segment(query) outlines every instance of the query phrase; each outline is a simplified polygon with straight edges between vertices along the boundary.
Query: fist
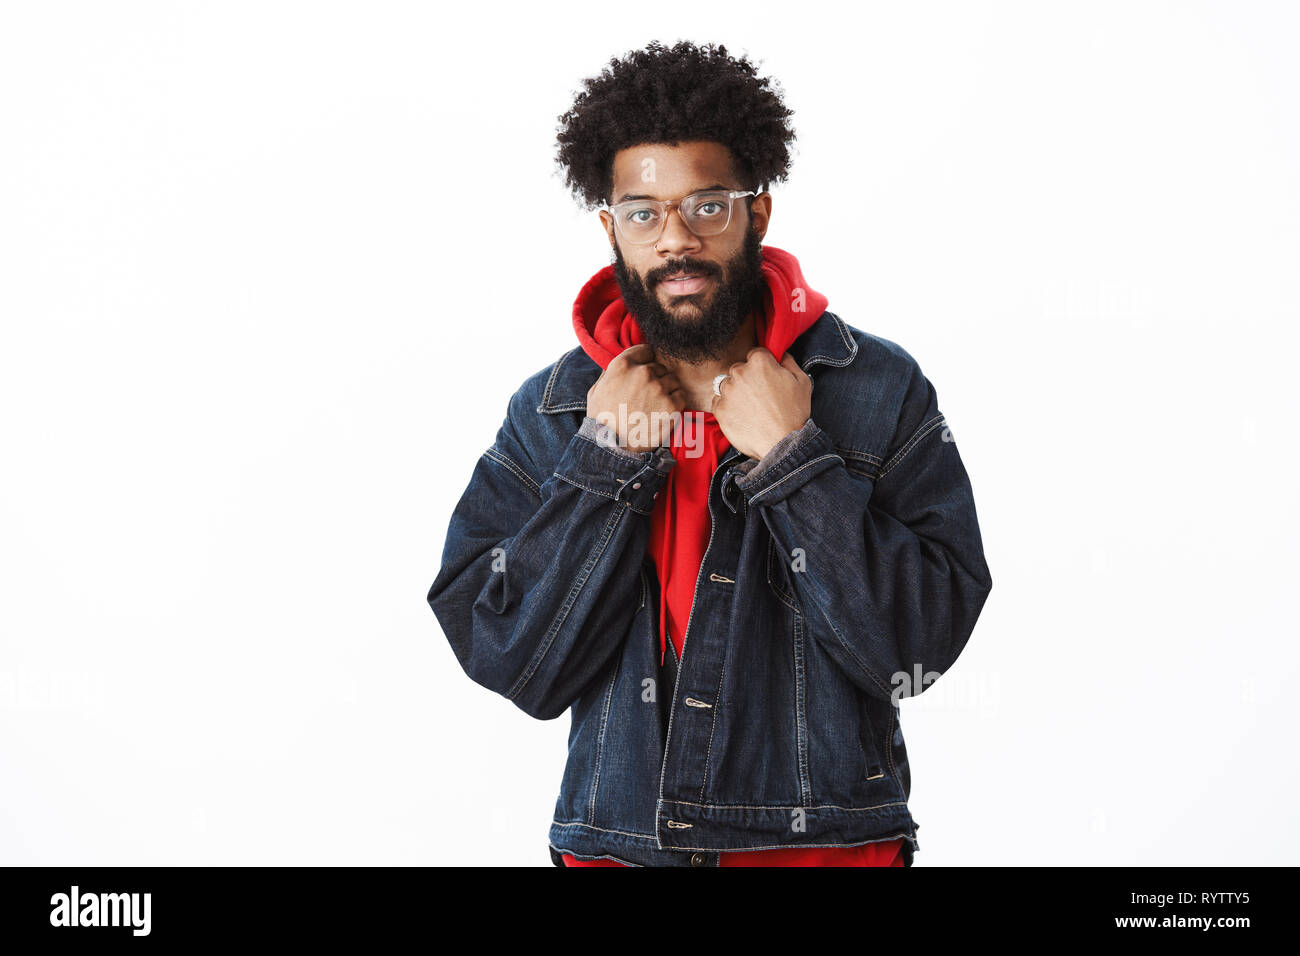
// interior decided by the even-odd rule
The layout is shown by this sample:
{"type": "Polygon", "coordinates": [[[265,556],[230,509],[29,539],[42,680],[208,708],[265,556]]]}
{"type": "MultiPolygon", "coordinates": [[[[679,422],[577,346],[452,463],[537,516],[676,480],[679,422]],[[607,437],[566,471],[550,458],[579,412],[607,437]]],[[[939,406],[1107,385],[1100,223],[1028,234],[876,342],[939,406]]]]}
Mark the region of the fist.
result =
{"type": "Polygon", "coordinates": [[[760,459],[783,437],[802,427],[811,414],[812,381],[788,351],[779,364],[769,350],[760,346],[748,351],[745,361],[731,365],[719,389],[721,394],[714,397],[711,410],[730,444],[751,458],[760,459]]]}
{"type": "Polygon", "coordinates": [[[587,415],[607,425],[617,433],[622,444],[630,450],[641,453],[669,443],[674,421],[679,420],[686,403],[685,393],[677,376],[656,360],[651,345],[643,343],[626,349],[613,359],[589,390],[587,396],[587,415]]]}

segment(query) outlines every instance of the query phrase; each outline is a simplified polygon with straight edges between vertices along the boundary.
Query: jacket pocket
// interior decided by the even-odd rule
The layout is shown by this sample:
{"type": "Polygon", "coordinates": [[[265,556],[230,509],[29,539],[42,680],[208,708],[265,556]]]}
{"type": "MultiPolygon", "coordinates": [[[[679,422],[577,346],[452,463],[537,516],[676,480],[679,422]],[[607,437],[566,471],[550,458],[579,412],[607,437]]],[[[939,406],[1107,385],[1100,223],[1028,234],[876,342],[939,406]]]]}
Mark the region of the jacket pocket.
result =
{"type": "Polygon", "coordinates": [[[766,566],[766,576],[769,588],[778,599],[796,613],[801,613],[801,609],[794,592],[793,583],[790,578],[792,571],[791,564],[798,566],[801,555],[793,555],[788,564],[775,544],[774,539],[769,535],[767,543],[766,566]]]}
{"type": "MultiPolygon", "coordinates": [[[[864,765],[864,779],[871,780],[883,778],[888,771],[880,747],[880,738],[876,731],[876,725],[880,720],[880,715],[873,713],[872,702],[869,696],[855,689],[858,701],[859,721],[859,739],[864,765]]],[[[888,726],[885,722],[881,728],[888,726]]]]}

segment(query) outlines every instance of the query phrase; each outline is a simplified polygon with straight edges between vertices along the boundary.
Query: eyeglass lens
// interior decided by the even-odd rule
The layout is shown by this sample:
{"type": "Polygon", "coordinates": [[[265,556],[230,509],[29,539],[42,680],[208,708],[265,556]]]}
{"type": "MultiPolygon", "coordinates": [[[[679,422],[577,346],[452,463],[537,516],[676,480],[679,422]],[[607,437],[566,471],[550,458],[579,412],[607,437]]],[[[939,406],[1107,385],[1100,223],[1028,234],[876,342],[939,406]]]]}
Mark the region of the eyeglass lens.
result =
{"type": "MultiPolygon", "coordinates": [[[[731,200],[727,192],[708,192],[691,195],[682,200],[679,209],[688,226],[696,235],[705,236],[719,234],[725,230],[729,220],[731,200]]],[[[660,231],[665,212],[658,204],[648,201],[628,202],[619,212],[619,223],[629,241],[657,237],[660,231]]]]}

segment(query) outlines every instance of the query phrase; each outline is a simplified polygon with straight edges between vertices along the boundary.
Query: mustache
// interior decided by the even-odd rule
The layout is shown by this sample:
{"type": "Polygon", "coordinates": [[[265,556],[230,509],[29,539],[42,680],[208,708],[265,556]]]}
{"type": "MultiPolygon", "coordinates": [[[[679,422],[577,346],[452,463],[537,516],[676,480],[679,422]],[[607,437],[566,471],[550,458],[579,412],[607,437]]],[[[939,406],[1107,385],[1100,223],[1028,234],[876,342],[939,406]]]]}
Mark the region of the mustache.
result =
{"type": "Polygon", "coordinates": [[[654,285],[666,280],[685,275],[693,275],[705,277],[716,276],[718,269],[710,264],[687,260],[666,266],[649,274],[647,278],[650,285],[654,285]]]}

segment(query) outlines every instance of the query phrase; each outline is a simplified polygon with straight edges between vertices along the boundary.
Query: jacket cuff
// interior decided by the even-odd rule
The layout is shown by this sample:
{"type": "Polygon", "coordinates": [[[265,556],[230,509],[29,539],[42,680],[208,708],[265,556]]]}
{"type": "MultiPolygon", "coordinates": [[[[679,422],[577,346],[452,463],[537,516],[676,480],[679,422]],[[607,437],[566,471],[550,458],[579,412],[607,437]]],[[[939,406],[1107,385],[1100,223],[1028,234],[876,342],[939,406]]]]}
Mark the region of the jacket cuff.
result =
{"type": "Polygon", "coordinates": [[[620,440],[615,430],[590,416],[585,416],[578,434],[595,442],[617,453],[636,459],[640,459],[643,453],[637,453],[627,448],[620,440]]]}
{"type": "Polygon", "coordinates": [[[737,471],[753,480],[757,480],[772,464],[780,459],[799,441],[807,437],[812,420],[808,418],[802,427],[791,432],[778,441],[761,459],[748,458],[743,462],[735,466],[737,471]]]}
{"type": "Polygon", "coordinates": [[[750,504],[773,504],[787,497],[816,475],[837,463],[843,465],[843,459],[836,453],[832,439],[809,418],[802,427],[781,439],[761,460],[749,459],[734,467],[738,474],[733,482],[750,504]]]}
{"type": "MultiPolygon", "coordinates": [[[[655,504],[654,500],[675,463],[670,449],[664,446],[639,454],[616,448],[590,437],[580,429],[573,437],[555,467],[554,476],[582,489],[623,503],[639,513],[649,514],[655,504]]],[[[595,425],[606,427],[592,419],[588,419],[595,425]]]]}

